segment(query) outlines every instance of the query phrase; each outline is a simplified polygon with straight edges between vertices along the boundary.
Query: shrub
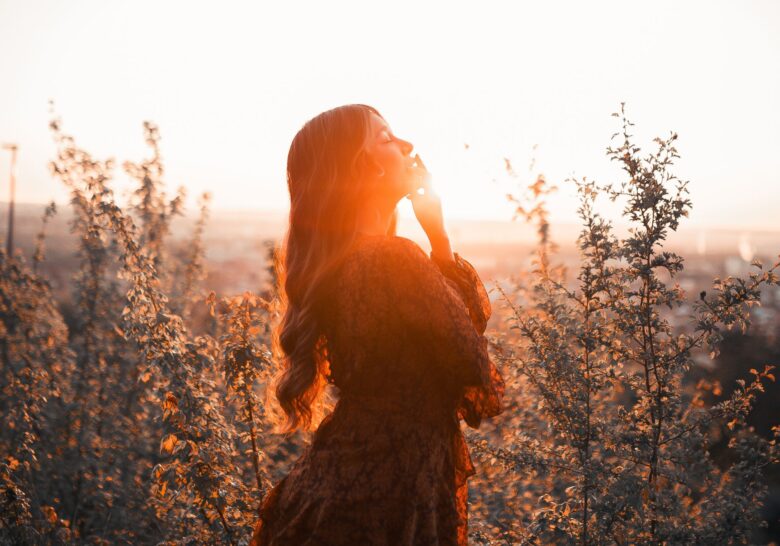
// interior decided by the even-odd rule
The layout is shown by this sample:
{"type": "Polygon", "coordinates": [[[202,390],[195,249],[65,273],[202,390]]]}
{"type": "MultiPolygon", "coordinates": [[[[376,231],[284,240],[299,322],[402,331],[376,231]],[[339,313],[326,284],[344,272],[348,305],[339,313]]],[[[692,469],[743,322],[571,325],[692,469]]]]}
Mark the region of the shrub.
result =
{"type": "Polygon", "coordinates": [[[585,179],[575,181],[580,197],[579,216],[583,225],[578,241],[581,261],[576,279],[570,282],[562,268],[550,268],[545,215],[530,209],[540,225],[540,243],[534,279],[520,297],[501,292],[511,309],[511,328],[517,330],[519,342],[511,346],[498,340],[496,350],[528,407],[519,412],[508,448],[493,447],[477,434],[471,435],[482,458],[501,463],[517,475],[518,496],[538,497],[538,510],[514,514],[520,523],[513,532],[523,543],[711,544],[746,543],[759,520],[759,509],[766,490],[761,473],[777,457],[776,444],[754,434],[744,422],[756,396],[763,390],[762,381],[774,380],[770,366],[753,373],[727,400],[706,408],[699,393],[687,394],[681,384],[696,351],[705,350],[715,357],[724,330],[748,328],[750,306],[759,304],[761,285],[778,284],[777,264],[766,270],[757,261],[749,278],[715,279],[711,295],[703,292],[694,300],[689,328],[673,329],[663,310],[677,308],[688,300],[674,280],[683,267],[683,258],[662,248],[664,242],[690,208],[686,185],[671,173],[677,135],[655,139],[657,150],[645,156],[633,141],[622,104],[618,146],[607,148],[607,156],[621,165],[627,179],[616,185],[601,185],[585,179]],[[616,238],[611,223],[596,212],[595,202],[602,195],[624,204],[623,215],[631,224],[627,238],[616,238]],[[734,461],[724,470],[710,456],[710,429],[718,422],[726,423],[734,461]]]}

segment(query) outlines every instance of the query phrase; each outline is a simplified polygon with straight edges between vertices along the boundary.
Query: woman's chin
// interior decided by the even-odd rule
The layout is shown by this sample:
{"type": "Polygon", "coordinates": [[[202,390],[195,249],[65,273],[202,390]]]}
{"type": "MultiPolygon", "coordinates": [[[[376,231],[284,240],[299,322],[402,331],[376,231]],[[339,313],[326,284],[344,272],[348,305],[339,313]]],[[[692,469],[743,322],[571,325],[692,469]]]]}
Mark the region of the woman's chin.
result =
{"type": "Polygon", "coordinates": [[[405,180],[405,182],[403,185],[404,196],[405,196],[412,193],[415,189],[415,185],[414,180],[410,177],[405,180]]]}

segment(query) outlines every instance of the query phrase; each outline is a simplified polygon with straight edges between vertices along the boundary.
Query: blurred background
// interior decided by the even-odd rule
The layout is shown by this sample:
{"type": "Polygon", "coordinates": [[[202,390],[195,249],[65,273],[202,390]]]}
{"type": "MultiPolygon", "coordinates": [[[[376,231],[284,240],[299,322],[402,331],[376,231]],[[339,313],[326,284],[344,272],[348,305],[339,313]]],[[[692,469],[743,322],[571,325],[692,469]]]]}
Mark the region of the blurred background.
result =
{"type": "MultiPolygon", "coordinates": [[[[547,199],[553,238],[567,250],[577,234],[576,194],[571,176],[610,182],[621,174],[603,153],[617,127],[610,115],[624,100],[639,143],[678,132],[676,175],[689,182],[693,211],[671,242],[687,249],[688,260],[715,274],[737,273],[754,257],[772,258],[780,245],[780,68],[780,5],[776,2],[597,3],[559,2],[424,3],[397,2],[366,7],[360,2],[207,3],[197,2],[0,1],[0,143],[16,145],[16,199],[19,245],[31,244],[30,236],[46,202],[67,203],[67,189],[53,180],[47,168],[55,148],[48,132],[50,99],[68,132],[97,157],[137,161],[145,155],[142,120],[152,120],[160,126],[168,189],[186,186],[190,222],[194,220],[196,196],[211,191],[213,215],[206,232],[207,251],[231,291],[252,287],[257,282],[253,241],[282,236],[289,202],[284,174],[289,143],[304,122],[323,110],[354,101],[378,107],[396,134],[414,143],[433,175],[454,244],[467,250],[489,276],[505,276],[524,253],[497,251],[492,244],[513,245],[533,241],[533,229],[511,223],[514,206],[505,196],[540,173],[559,189],[547,199]]],[[[12,152],[0,150],[0,230],[6,232],[12,152]]],[[[425,244],[408,201],[401,200],[399,233],[425,244]]],[[[68,256],[67,207],[62,208],[53,251],[68,256]]],[[[122,196],[133,183],[120,168],[111,186],[122,196]]],[[[602,202],[603,211],[621,225],[620,211],[602,202]]],[[[182,234],[188,232],[187,219],[179,220],[182,234]]]]}
{"type": "MultiPolygon", "coordinates": [[[[754,259],[772,262],[780,250],[780,1],[531,2],[397,2],[368,5],[364,2],[201,2],[0,0],[0,238],[7,243],[12,199],[14,247],[31,256],[46,204],[54,200],[59,211],[46,230],[46,260],[40,266],[62,308],[67,309],[79,240],[70,233],[69,191],[49,174],[56,148],[49,131],[51,100],[66,132],[97,158],[137,162],[148,156],[142,124],[147,119],[159,125],[168,196],[186,187],[185,214],[172,220],[172,244],[187,245],[197,218],[196,197],[210,191],[213,208],[203,236],[207,274],[203,288],[223,295],[268,289],[268,251],[284,234],[289,203],[285,178],[287,150],[294,135],[307,120],[325,110],[347,103],[369,103],[382,113],[395,134],[412,142],[431,172],[441,198],[453,248],[475,265],[486,284],[509,287],[514,273],[529,269],[537,237],[533,226],[512,219],[516,206],[506,195],[520,193],[541,174],[558,189],[545,199],[558,261],[576,270],[579,227],[574,177],[613,183],[623,174],[605,155],[612,134],[621,129],[610,115],[625,101],[635,140],[650,150],[653,138],[678,133],[676,175],[689,183],[692,211],[665,247],[685,256],[685,269],[676,281],[691,296],[711,286],[713,277],[746,276],[754,259]]],[[[752,310],[754,328],[748,336],[730,336],[718,361],[700,359],[701,368],[724,384],[724,396],[747,370],[780,363],[780,288],[765,287],[761,307],[752,310]]],[[[750,419],[759,432],[768,437],[771,424],[778,422],[775,384],[750,419]]],[[[400,201],[398,233],[429,247],[407,200],[400,201]]],[[[766,511],[771,538],[779,536],[780,478],[775,468],[769,475],[773,487],[766,511]]],[[[110,185],[122,202],[137,185],[119,166],[110,185]]],[[[618,236],[627,229],[618,206],[601,200],[598,209],[614,222],[618,236]]],[[[692,309],[684,306],[673,313],[672,320],[685,324],[692,309]]],[[[496,312],[490,328],[498,328],[506,313],[496,312]]]]}

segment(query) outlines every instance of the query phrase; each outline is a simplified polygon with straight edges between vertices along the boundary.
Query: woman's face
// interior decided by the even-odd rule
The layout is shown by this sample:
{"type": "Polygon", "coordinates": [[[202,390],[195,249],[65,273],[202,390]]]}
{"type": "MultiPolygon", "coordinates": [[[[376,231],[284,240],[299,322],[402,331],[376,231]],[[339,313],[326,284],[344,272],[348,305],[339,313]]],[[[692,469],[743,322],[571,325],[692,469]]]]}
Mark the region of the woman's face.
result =
{"type": "Polygon", "coordinates": [[[372,112],[370,116],[370,129],[367,139],[366,150],[376,163],[376,170],[375,179],[378,186],[378,191],[395,202],[399,200],[414,190],[412,170],[413,158],[409,156],[414,146],[409,142],[395,136],[384,119],[372,112]],[[379,176],[380,169],[385,172],[383,176],[379,176]]]}

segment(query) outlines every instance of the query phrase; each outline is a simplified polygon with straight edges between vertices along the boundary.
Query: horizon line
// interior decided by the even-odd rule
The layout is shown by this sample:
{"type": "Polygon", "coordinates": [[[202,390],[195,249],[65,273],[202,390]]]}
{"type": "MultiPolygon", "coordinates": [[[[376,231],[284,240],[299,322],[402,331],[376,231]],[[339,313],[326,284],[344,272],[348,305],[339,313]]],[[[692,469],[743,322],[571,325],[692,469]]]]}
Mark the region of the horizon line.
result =
{"type": "MultiPolygon", "coordinates": [[[[681,224],[681,228],[705,229],[712,230],[742,231],[780,233],[780,226],[773,227],[739,224],[717,224],[699,221],[688,221],[681,224]]],[[[223,206],[209,208],[211,214],[216,212],[225,213],[265,213],[278,215],[289,214],[289,208],[270,207],[266,208],[255,208],[223,206]]],[[[460,222],[467,222],[513,224],[522,225],[522,221],[509,218],[481,217],[462,216],[455,214],[449,214],[445,216],[445,221],[452,220],[460,222]]],[[[31,206],[44,207],[53,201],[51,199],[46,201],[15,201],[14,206],[31,206]]],[[[560,221],[551,223],[552,226],[580,226],[581,222],[573,221],[560,221]]],[[[5,211],[8,201],[0,200],[0,216],[6,217],[5,211]]],[[[197,207],[184,209],[184,216],[189,216],[197,214],[197,207]]],[[[612,221],[613,227],[620,228],[631,224],[627,222],[618,221],[612,221]]],[[[56,207],[61,208],[69,207],[71,203],[67,201],[59,202],[54,200],[56,207]]],[[[410,217],[404,216],[403,219],[410,221],[410,217]]]]}

